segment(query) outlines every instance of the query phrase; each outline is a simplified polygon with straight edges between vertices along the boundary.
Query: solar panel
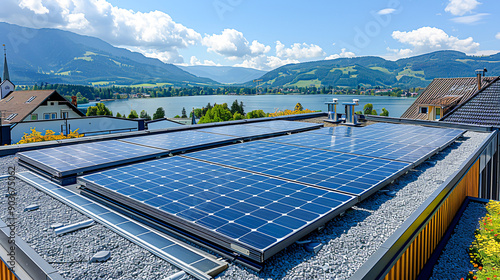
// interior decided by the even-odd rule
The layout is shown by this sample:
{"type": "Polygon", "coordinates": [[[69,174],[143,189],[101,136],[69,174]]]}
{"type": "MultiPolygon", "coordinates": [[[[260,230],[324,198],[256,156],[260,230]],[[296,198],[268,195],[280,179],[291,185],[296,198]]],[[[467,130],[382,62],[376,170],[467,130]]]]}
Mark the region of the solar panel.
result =
{"type": "Polygon", "coordinates": [[[358,138],[335,136],[325,134],[302,133],[266,139],[266,141],[289,144],[308,147],[329,150],[346,153],[382,158],[386,159],[404,161],[412,163],[416,163],[425,160],[437,151],[437,148],[433,147],[410,145],[402,142],[394,143],[358,138]]]}
{"type": "Polygon", "coordinates": [[[80,173],[95,170],[106,167],[140,160],[168,154],[168,152],[163,150],[152,148],[151,148],[113,140],[100,142],[71,145],[23,152],[17,154],[21,163],[25,163],[31,168],[36,171],[40,171],[59,178],[70,176],[75,176],[80,173]]]}
{"type": "Polygon", "coordinates": [[[269,177],[181,157],[170,157],[131,165],[79,177],[77,181],[89,190],[100,194],[143,213],[177,227],[259,262],[263,261],[301,237],[323,224],[355,203],[356,197],[288,181],[269,177]]]}
{"type": "Polygon", "coordinates": [[[120,141],[156,148],[168,150],[171,152],[184,151],[190,150],[198,148],[207,147],[219,144],[230,143],[236,141],[238,138],[230,136],[204,133],[192,130],[187,130],[185,131],[180,131],[160,134],[121,139],[120,141]]]}
{"type": "Polygon", "coordinates": [[[343,126],[324,128],[319,129],[309,132],[316,134],[325,134],[329,135],[364,139],[380,141],[402,143],[410,145],[437,147],[441,148],[447,146],[463,134],[465,130],[445,128],[440,128],[420,126],[383,123],[378,123],[362,127],[349,127],[343,126]]]}
{"type": "Polygon", "coordinates": [[[151,251],[158,256],[179,267],[193,275],[200,276],[200,279],[209,279],[208,275],[214,277],[221,271],[227,268],[227,263],[212,256],[183,242],[163,234],[159,234],[155,231],[145,226],[111,210],[89,199],[57,185],[42,178],[30,172],[22,172],[18,174],[21,179],[33,186],[97,221],[118,234],[139,245],[151,251]]]}
{"type": "Polygon", "coordinates": [[[229,166],[295,181],[310,184],[359,196],[363,199],[399,176],[411,167],[410,163],[382,159],[335,152],[263,141],[250,142],[191,153],[189,157],[229,166]]]}
{"type": "Polygon", "coordinates": [[[289,133],[290,132],[296,132],[318,128],[322,126],[322,124],[308,123],[295,122],[289,121],[269,121],[265,122],[260,122],[245,124],[223,126],[206,128],[202,129],[198,129],[198,131],[232,136],[239,137],[246,139],[265,137],[272,136],[289,133]]]}

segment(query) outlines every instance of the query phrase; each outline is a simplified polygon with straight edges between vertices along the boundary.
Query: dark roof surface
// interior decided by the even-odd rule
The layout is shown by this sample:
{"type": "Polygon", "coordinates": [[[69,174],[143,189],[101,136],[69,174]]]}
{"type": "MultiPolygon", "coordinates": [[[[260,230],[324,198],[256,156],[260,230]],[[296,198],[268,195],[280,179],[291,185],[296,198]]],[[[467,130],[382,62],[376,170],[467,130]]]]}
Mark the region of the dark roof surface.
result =
{"type": "Polygon", "coordinates": [[[0,101],[0,110],[3,114],[2,118],[2,122],[9,123],[15,123],[20,122],[35,110],[46,100],[52,97],[67,104],[71,109],[81,116],[85,115],[81,112],[54,90],[37,90],[35,91],[16,91],[12,92],[0,101]],[[14,116],[11,118],[8,116],[14,116]]]}
{"type": "MultiPolygon", "coordinates": [[[[427,114],[423,114],[419,112],[419,105],[430,105],[448,107],[460,104],[471,97],[477,90],[477,77],[468,77],[466,78],[442,78],[434,79],[428,87],[424,90],[410,107],[403,114],[400,118],[417,119],[427,119],[427,114]]],[[[482,86],[484,87],[496,78],[494,77],[482,77],[482,86]]]]}
{"type": "Polygon", "coordinates": [[[467,100],[444,116],[441,120],[442,121],[479,125],[500,126],[500,76],[491,83],[475,94],[467,100]]]}

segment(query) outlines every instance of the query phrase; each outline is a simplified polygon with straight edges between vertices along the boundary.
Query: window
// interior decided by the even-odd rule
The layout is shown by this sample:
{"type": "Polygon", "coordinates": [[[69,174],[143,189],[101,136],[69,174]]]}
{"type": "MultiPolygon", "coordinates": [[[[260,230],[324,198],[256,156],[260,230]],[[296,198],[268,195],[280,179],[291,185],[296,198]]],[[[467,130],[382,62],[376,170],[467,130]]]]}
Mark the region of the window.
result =
{"type": "Polygon", "coordinates": [[[436,120],[439,120],[441,117],[441,108],[439,107],[437,107],[435,108],[436,120]]]}
{"type": "Polygon", "coordinates": [[[67,112],[61,112],[61,118],[63,119],[67,119],[69,117],[69,113],[67,112]]]}
{"type": "Polygon", "coordinates": [[[12,113],[14,114],[11,114],[5,119],[9,121],[15,118],[18,114],[16,113],[12,113]]]}
{"type": "Polygon", "coordinates": [[[420,107],[420,113],[425,114],[429,113],[428,112],[428,107],[420,107]]]}
{"type": "Polygon", "coordinates": [[[38,114],[31,114],[31,120],[38,120],[38,114]]]}
{"type": "Polygon", "coordinates": [[[52,119],[56,119],[57,117],[57,113],[45,113],[44,115],[44,119],[47,120],[52,119]]]}
{"type": "Polygon", "coordinates": [[[37,96],[33,96],[29,98],[25,103],[29,103],[33,101],[36,97],[37,96]]]}

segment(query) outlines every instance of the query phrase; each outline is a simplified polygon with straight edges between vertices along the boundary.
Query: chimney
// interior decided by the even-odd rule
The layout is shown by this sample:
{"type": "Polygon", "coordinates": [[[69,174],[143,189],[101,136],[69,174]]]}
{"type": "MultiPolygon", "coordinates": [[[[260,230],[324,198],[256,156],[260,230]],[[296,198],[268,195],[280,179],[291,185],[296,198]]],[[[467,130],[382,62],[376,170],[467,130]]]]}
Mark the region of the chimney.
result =
{"type": "Polygon", "coordinates": [[[71,96],[71,100],[72,98],[71,102],[76,108],[77,106],[77,97],[75,96],[71,96]]]}
{"type": "Polygon", "coordinates": [[[485,68],[483,69],[481,69],[475,70],[477,78],[477,85],[478,91],[481,90],[482,86],[481,81],[481,76],[483,76],[484,78],[486,71],[487,73],[487,69],[485,68]]]}

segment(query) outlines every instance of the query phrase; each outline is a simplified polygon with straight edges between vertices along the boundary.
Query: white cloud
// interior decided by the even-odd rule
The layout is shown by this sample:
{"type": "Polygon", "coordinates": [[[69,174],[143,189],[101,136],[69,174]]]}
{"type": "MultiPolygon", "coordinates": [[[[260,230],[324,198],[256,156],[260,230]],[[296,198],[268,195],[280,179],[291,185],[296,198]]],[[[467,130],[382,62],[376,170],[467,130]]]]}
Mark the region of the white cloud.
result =
{"type": "Polygon", "coordinates": [[[259,55],[259,56],[254,57],[247,59],[240,63],[233,65],[235,67],[241,67],[252,68],[262,70],[271,70],[282,66],[288,64],[295,63],[299,63],[299,61],[294,59],[286,58],[288,59],[282,59],[278,57],[274,56],[259,55]]]}
{"type": "Polygon", "coordinates": [[[346,48],[342,48],[340,54],[334,54],[329,56],[324,59],[327,60],[328,60],[340,58],[351,58],[355,56],[355,53],[348,51],[346,51],[346,48]]]}
{"type": "Polygon", "coordinates": [[[130,49],[139,48],[145,53],[151,53],[153,57],[158,57],[167,62],[176,62],[183,57],[178,55],[178,50],[193,45],[201,40],[201,35],[194,30],[175,22],[168,14],[158,11],[153,11],[145,13],[119,8],[104,0],[93,0],[89,1],[71,0],[2,0],[2,8],[0,12],[0,21],[3,21],[28,27],[41,28],[45,27],[62,29],[85,35],[97,37],[117,46],[124,46],[130,49]]]}
{"type": "Polygon", "coordinates": [[[495,38],[500,40],[500,32],[496,34],[495,38]]]}
{"type": "Polygon", "coordinates": [[[380,15],[386,15],[391,14],[397,11],[396,10],[396,9],[391,8],[388,8],[380,10],[376,13],[380,15]]]}
{"type": "Polygon", "coordinates": [[[324,56],[325,54],[322,49],[322,48],[317,45],[311,44],[309,45],[305,43],[302,44],[298,43],[294,43],[290,48],[286,48],[284,44],[277,40],[276,45],[276,53],[277,57],[282,58],[294,59],[313,58],[324,56]]]}
{"type": "Polygon", "coordinates": [[[476,8],[481,3],[476,0],[451,0],[448,4],[445,9],[446,12],[450,12],[452,14],[456,16],[462,16],[468,12],[470,12],[476,8]]]}
{"type": "Polygon", "coordinates": [[[491,14],[485,13],[479,13],[473,15],[457,17],[453,18],[452,21],[459,23],[469,24],[473,24],[476,23],[482,19],[491,14]]]}
{"type": "Polygon", "coordinates": [[[206,35],[202,40],[202,44],[208,48],[208,51],[213,52],[226,57],[231,60],[235,60],[239,58],[243,58],[247,56],[257,56],[269,52],[271,48],[255,40],[250,44],[247,40],[242,33],[234,29],[225,29],[220,35],[216,34],[210,35],[206,35]]]}
{"type": "Polygon", "coordinates": [[[220,64],[218,64],[211,60],[205,60],[202,62],[194,56],[191,56],[190,61],[190,65],[196,65],[213,66],[220,66],[220,64]]]}
{"type": "Polygon", "coordinates": [[[401,43],[411,45],[413,49],[389,50],[402,57],[403,56],[415,55],[437,50],[444,50],[448,49],[460,51],[468,53],[472,53],[477,51],[479,47],[479,43],[474,42],[472,37],[460,40],[459,38],[449,35],[442,30],[434,27],[424,27],[408,32],[400,31],[395,31],[391,34],[393,38],[401,43]]]}

